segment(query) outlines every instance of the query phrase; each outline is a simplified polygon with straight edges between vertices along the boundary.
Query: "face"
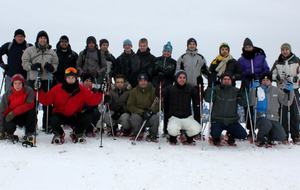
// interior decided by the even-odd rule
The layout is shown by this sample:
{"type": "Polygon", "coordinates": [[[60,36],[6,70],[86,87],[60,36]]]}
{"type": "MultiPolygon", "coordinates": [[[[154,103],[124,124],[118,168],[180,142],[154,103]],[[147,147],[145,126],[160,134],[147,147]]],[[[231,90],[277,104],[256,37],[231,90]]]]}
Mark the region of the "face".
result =
{"type": "Polygon", "coordinates": [[[171,52],[167,51],[163,51],[163,56],[166,57],[171,57],[171,52]]]}
{"type": "Polygon", "coordinates": [[[63,49],[67,49],[69,45],[69,42],[66,40],[61,40],[60,43],[60,47],[63,49]]]}
{"type": "Polygon", "coordinates": [[[190,50],[192,51],[196,50],[197,46],[195,42],[190,42],[192,43],[189,43],[187,47],[189,51],[190,50]]]}
{"type": "Polygon", "coordinates": [[[67,76],[66,78],[66,82],[69,84],[74,84],[76,80],[76,77],[74,76],[67,76]]]}
{"type": "Polygon", "coordinates": [[[15,38],[14,38],[17,43],[17,44],[21,44],[25,41],[25,37],[22,35],[16,35],[15,38]]]}
{"type": "Polygon", "coordinates": [[[177,79],[177,83],[181,86],[185,85],[186,83],[186,76],[184,74],[180,74],[178,78],[177,79]]]}
{"type": "Polygon", "coordinates": [[[17,80],[13,82],[13,87],[16,91],[20,91],[23,87],[23,83],[21,81],[17,80]]]}
{"type": "Polygon", "coordinates": [[[224,78],[223,76],[222,83],[223,85],[228,86],[232,85],[232,81],[230,77],[226,76],[224,78]]]}
{"type": "Polygon", "coordinates": [[[254,47],[253,49],[253,46],[248,45],[244,47],[245,51],[253,51],[254,47]]]}
{"type": "Polygon", "coordinates": [[[148,48],[148,44],[146,43],[139,43],[139,48],[140,52],[146,52],[147,48],[148,48]]]}
{"type": "Polygon", "coordinates": [[[92,84],[93,84],[91,80],[90,79],[86,79],[83,83],[84,86],[90,89],[92,89],[92,84]]]}
{"type": "Polygon", "coordinates": [[[43,36],[38,38],[38,42],[40,46],[46,46],[48,42],[47,43],[47,38],[43,36]]]}
{"type": "Polygon", "coordinates": [[[220,53],[222,57],[227,57],[229,54],[229,49],[227,47],[223,47],[220,49],[220,53]]]}
{"type": "Polygon", "coordinates": [[[116,88],[119,89],[123,89],[125,84],[125,82],[123,78],[117,78],[115,82],[116,84],[116,88]]]}
{"type": "Polygon", "coordinates": [[[263,79],[261,83],[261,84],[265,86],[269,86],[271,83],[272,82],[268,79],[263,79]]]}
{"type": "Polygon", "coordinates": [[[283,57],[288,57],[292,54],[291,53],[290,49],[286,48],[284,48],[281,50],[281,55],[282,53],[283,57]]]}
{"type": "Polygon", "coordinates": [[[132,47],[131,45],[125,45],[123,46],[125,53],[131,53],[132,47]]]}
{"type": "Polygon", "coordinates": [[[92,42],[88,43],[88,47],[87,45],[88,49],[93,49],[97,46],[92,42]]]}
{"type": "Polygon", "coordinates": [[[148,84],[148,81],[143,79],[141,80],[139,80],[138,83],[140,88],[146,88],[148,84]]]}
{"type": "Polygon", "coordinates": [[[107,43],[103,43],[100,48],[100,50],[104,52],[107,51],[108,51],[109,44],[107,43]]]}

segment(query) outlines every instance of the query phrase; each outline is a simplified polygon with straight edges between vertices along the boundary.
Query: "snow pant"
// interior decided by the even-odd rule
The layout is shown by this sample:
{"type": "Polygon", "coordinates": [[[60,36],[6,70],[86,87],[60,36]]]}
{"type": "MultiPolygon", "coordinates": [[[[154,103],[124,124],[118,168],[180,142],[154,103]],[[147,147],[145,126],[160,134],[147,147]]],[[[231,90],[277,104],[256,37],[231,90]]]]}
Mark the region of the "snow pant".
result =
{"type": "Polygon", "coordinates": [[[99,111],[97,106],[95,107],[90,108],[83,113],[88,117],[89,117],[90,123],[88,123],[88,125],[86,129],[86,133],[92,133],[94,131],[94,127],[96,127],[101,115],[99,111]]]}
{"type": "Polygon", "coordinates": [[[92,121],[88,114],[82,113],[77,114],[73,116],[68,117],[61,114],[55,113],[53,113],[50,118],[49,123],[53,130],[53,133],[57,135],[61,135],[64,134],[64,131],[61,125],[63,125],[67,124],[71,126],[73,130],[75,135],[79,135],[83,134],[92,121]]]}
{"type": "Polygon", "coordinates": [[[201,127],[201,125],[192,117],[194,116],[190,116],[186,118],[178,118],[173,116],[169,118],[168,123],[167,131],[170,136],[176,136],[180,135],[181,131],[181,130],[185,130],[186,134],[188,137],[192,137],[200,133],[201,127]]]}
{"type": "MultiPolygon", "coordinates": [[[[132,128],[132,135],[137,135],[142,126],[142,125],[144,121],[141,115],[133,113],[132,113],[129,120],[129,123],[132,128]]],[[[158,113],[153,115],[152,115],[150,119],[147,122],[144,127],[144,129],[148,127],[149,127],[149,131],[151,136],[154,137],[156,137],[158,133],[159,121],[159,117],[158,113]]]]}
{"type": "Polygon", "coordinates": [[[30,135],[34,134],[36,125],[36,114],[35,109],[31,109],[31,110],[23,114],[17,116],[12,120],[8,122],[4,119],[3,123],[4,131],[5,132],[9,135],[13,135],[16,130],[16,125],[21,126],[19,127],[25,126],[25,135],[30,135]]]}
{"type": "MultiPolygon", "coordinates": [[[[295,98],[290,101],[292,101],[292,105],[290,107],[290,130],[291,136],[294,140],[294,138],[299,138],[299,122],[300,124],[299,114],[298,110],[297,103],[299,103],[299,93],[298,89],[295,89],[294,91],[296,99],[295,98]]],[[[287,106],[283,106],[282,115],[282,124],[285,130],[287,136],[287,138],[289,134],[288,127],[288,108],[287,106]]]]}
{"type": "Polygon", "coordinates": [[[110,120],[111,118],[112,120],[112,126],[116,125],[117,124],[121,124],[121,125],[124,130],[128,130],[132,129],[130,127],[129,121],[130,117],[130,114],[129,113],[125,113],[121,114],[121,116],[117,119],[112,119],[114,118],[110,117],[114,115],[114,111],[110,111],[111,116],[110,114],[109,116],[109,112],[105,112],[104,117],[104,122],[105,124],[110,126],[111,125],[110,120]]]}
{"type": "MultiPolygon", "coordinates": [[[[47,106],[42,106],[43,109],[42,128],[43,129],[45,130],[47,125],[46,123],[47,117],[47,106]]],[[[48,92],[48,80],[42,80],[41,83],[41,88],[44,92],[48,92]]],[[[35,81],[33,80],[29,80],[28,82],[29,86],[33,88],[34,90],[34,85],[35,81]]],[[[52,106],[48,106],[49,108],[49,113],[48,117],[50,117],[52,110],[52,106]]],[[[52,82],[50,79],[49,83],[50,81],[50,90],[52,86],[51,87],[52,82]]],[[[51,129],[50,126],[49,129],[51,129]]],[[[49,123],[49,118],[48,121],[49,123]]]]}
{"type": "Polygon", "coordinates": [[[256,124],[258,129],[257,140],[259,142],[265,142],[269,140],[271,141],[274,140],[281,141],[285,140],[286,136],[284,129],[278,121],[276,121],[270,120],[264,117],[260,117],[262,118],[258,118],[256,124]]]}
{"type": "Polygon", "coordinates": [[[235,139],[244,139],[247,137],[247,133],[245,129],[241,126],[241,124],[237,122],[228,125],[224,125],[226,124],[216,122],[211,124],[211,135],[213,139],[219,139],[221,136],[223,130],[226,130],[230,136],[234,138],[235,139]]]}

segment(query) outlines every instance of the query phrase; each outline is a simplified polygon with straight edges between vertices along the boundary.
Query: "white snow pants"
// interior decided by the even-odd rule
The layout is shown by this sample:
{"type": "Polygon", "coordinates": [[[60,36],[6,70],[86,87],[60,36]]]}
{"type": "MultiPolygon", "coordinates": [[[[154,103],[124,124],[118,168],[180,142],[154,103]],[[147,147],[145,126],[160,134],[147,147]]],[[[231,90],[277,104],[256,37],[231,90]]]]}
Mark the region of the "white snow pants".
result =
{"type": "Polygon", "coordinates": [[[173,136],[177,136],[180,134],[180,130],[185,130],[188,137],[191,137],[196,135],[200,133],[201,125],[192,117],[194,116],[190,116],[186,118],[183,118],[181,119],[173,116],[169,118],[167,129],[169,135],[173,136]]]}

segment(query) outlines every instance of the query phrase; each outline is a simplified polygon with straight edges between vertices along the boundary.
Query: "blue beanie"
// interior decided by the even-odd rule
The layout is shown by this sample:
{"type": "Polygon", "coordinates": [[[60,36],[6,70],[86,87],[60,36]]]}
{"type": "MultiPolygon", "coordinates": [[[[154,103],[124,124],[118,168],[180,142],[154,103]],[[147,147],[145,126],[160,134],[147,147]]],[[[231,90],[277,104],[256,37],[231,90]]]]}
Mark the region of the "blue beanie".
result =
{"type": "Polygon", "coordinates": [[[163,46],[163,51],[165,51],[172,52],[173,46],[172,48],[171,42],[166,42],[168,43],[163,46]]]}
{"type": "Polygon", "coordinates": [[[123,41],[123,46],[128,45],[132,46],[132,42],[128,39],[127,39],[123,41]]]}

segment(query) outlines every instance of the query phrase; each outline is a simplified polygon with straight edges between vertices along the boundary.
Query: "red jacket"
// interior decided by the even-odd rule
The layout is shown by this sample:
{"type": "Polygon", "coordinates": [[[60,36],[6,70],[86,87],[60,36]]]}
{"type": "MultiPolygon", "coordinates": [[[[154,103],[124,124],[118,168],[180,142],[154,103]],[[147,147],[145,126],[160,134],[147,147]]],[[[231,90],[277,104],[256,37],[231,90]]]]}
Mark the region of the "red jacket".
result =
{"type": "Polygon", "coordinates": [[[49,92],[45,93],[44,91],[40,90],[38,96],[40,104],[41,103],[44,105],[53,105],[53,113],[59,113],[65,116],[72,116],[82,111],[85,105],[93,106],[97,106],[102,100],[102,94],[97,92],[98,93],[93,93],[89,90],[84,87],[83,87],[80,83],[79,88],[80,89],[78,93],[72,96],[62,88],[62,84],[58,84],[52,88],[49,92]]]}

